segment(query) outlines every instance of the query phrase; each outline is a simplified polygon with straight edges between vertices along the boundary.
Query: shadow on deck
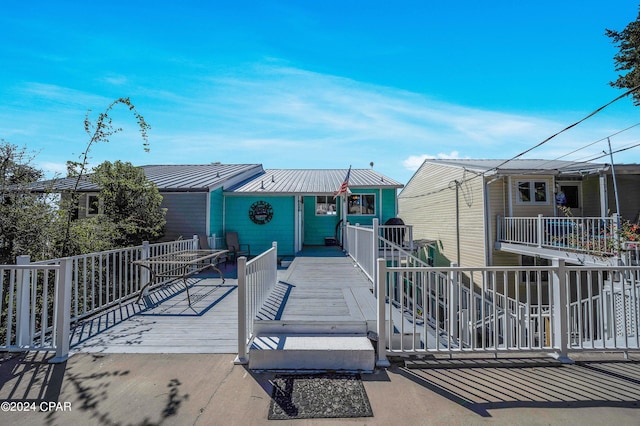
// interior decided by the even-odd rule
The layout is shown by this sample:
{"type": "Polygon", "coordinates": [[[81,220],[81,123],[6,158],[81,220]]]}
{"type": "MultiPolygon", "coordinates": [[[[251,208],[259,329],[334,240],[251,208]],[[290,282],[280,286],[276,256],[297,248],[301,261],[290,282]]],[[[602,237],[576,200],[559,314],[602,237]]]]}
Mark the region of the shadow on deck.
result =
{"type": "Polygon", "coordinates": [[[70,351],[75,352],[132,353],[234,353],[237,348],[237,272],[234,264],[224,265],[223,273],[226,279],[224,284],[216,273],[202,273],[188,279],[191,296],[191,306],[188,302],[185,288],[181,280],[156,288],[138,304],[135,296],[130,300],[94,316],[80,321],[72,327],[70,338],[70,351]]]}

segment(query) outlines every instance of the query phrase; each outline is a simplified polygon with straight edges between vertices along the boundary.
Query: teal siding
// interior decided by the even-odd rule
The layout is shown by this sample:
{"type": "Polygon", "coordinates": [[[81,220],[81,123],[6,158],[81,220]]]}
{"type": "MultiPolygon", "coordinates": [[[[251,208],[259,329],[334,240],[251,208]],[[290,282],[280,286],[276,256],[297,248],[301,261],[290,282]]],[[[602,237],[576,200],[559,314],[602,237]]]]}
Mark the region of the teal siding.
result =
{"type": "Polygon", "coordinates": [[[240,244],[251,244],[251,255],[257,255],[271,248],[273,240],[278,242],[278,255],[294,255],[295,197],[291,196],[269,197],[253,197],[229,196],[225,198],[226,220],[226,230],[237,231],[239,235],[240,244]],[[270,222],[260,225],[253,223],[249,217],[250,206],[257,201],[264,201],[270,203],[273,209],[273,216],[270,222]]]}
{"type": "Polygon", "coordinates": [[[223,222],[224,212],[224,199],[222,187],[210,193],[210,204],[209,208],[210,218],[209,224],[210,222],[210,234],[213,235],[222,236],[224,226],[223,222]]]}
{"type": "Polygon", "coordinates": [[[380,224],[384,224],[388,219],[392,218],[397,217],[396,200],[397,190],[392,188],[393,189],[383,189],[382,192],[383,199],[382,202],[382,214],[380,224]]]}
{"type": "Polygon", "coordinates": [[[375,194],[376,198],[376,216],[366,215],[348,215],[348,220],[350,224],[372,225],[373,221],[373,218],[378,217],[379,221],[379,224],[384,224],[386,220],[396,217],[396,189],[384,189],[381,191],[378,189],[355,189],[351,192],[358,194],[375,194]],[[380,213],[380,200],[379,198],[382,191],[382,210],[380,213]]]}
{"type": "MultiPolygon", "coordinates": [[[[335,237],[335,229],[339,219],[339,215],[315,215],[315,196],[304,196],[304,245],[325,245],[325,237],[335,237]]],[[[337,209],[340,213],[340,203],[338,199],[337,209]]]]}
{"type": "MultiPolygon", "coordinates": [[[[323,245],[325,237],[334,237],[336,225],[340,219],[339,214],[335,216],[328,216],[322,215],[318,217],[315,213],[315,196],[306,196],[304,199],[304,245],[323,245]]],[[[380,225],[390,218],[396,217],[396,189],[383,189],[381,193],[379,189],[354,189],[352,193],[363,194],[375,194],[376,198],[376,215],[347,215],[350,224],[372,225],[374,217],[378,217],[380,225]],[[382,192],[382,206],[380,210],[380,197],[382,192]]],[[[337,211],[341,212],[341,203],[338,199],[337,211]]]]}

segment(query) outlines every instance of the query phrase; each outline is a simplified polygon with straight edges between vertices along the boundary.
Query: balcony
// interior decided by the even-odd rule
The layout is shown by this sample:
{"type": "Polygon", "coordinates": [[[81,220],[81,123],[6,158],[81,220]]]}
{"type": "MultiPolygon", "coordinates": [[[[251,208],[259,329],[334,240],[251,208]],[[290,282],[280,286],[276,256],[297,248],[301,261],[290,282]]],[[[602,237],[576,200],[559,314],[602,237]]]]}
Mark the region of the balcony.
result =
{"type": "Polygon", "coordinates": [[[496,230],[496,249],[521,254],[551,258],[561,258],[569,262],[577,262],[581,264],[609,265],[626,264],[634,264],[636,259],[635,252],[635,244],[624,239],[619,229],[619,219],[615,214],[610,217],[546,217],[539,215],[535,217],[502,217],[498,216],[496,230]]]}

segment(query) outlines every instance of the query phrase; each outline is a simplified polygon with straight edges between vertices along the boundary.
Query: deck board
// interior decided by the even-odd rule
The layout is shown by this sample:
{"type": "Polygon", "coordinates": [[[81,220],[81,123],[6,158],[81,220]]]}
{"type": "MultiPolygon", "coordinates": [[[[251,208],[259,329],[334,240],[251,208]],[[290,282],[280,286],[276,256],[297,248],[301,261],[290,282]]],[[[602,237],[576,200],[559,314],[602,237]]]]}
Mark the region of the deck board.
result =
{"type": "MultiPolygon", "coordinates": [[[[183,284],[179,282],[154,290],[145,300],[145,304],[136,304],[135,299],[76,324],[72,329],[70,345],[72,352],[133,353],[237,353],[237,280],[229,277],[224,284],[219,278],[211,275],[190,278],[189,282],[192,305],[189,306],[183,284]]],[[[370,291],[371,283],[349,257],[297,257],[287,270],[278,271],[281,282],[274,291],[274,301],[263,308],[263,313],[270,318],[280,315],[280,319],[290,321],[322,321],[337,322],[370,320],[375,301],[370,291]]]]}

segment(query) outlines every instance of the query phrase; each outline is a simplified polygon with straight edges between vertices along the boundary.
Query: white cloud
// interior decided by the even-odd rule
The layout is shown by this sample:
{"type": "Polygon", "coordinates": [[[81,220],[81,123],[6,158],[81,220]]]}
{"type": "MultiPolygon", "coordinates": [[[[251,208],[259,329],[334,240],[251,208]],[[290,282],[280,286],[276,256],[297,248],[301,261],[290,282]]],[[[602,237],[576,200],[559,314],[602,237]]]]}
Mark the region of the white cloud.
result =
{"type": "MultiPolygon", "coordinates": [[[[143,154],[134,120],[125,111],[117,113],[114,123],[125,128],[111,143],[98,145],[93,150],[93,162],[119,159],[137,164],[224,162],[231,163],[261,162],[268,168],[289,167],[303,168],[366,167],[373,160],[378,171],[404,183],[426,158],[510,158],[551,135],[585,114],[574,114],[567,119],[567,113],[547,117],[474,108],[438,101],[424,95],[280,65],[272,61],[268,63],[227,70],[222,74],[180,76],[187,86],[154,85],[152,81],[143,87],[137,87],[119,75],[108,75],[105,93],[111,93],[115,85],[126,83],[127,94],[152,128],[150,134],[151,154],[143,154]]],[[[101,110],[114,100],[108,97],[50,84],[31,83],[23,86],[20,95],[46,101],[25,115],[18,112],[12,119],[6,106],[0,106],[0,118],[14,127],[29,130],[28,134],[15,136],[30,145],[34,141],[42,141],[44,159],[59,166],[51,170],[63,170],[62,159],[75,158],[87,142],[81,122],[87,109],[101,110]]],[[[620,125],[623,114],[612,113],[607,117],[602,113],[531,153],[528,158],[557,158],[591,141],[604,137],[630,124],[620,125]]],[[[592,152],[600,152],[602,147],[595,145],[592,152]]]]}
{"type": "Polygon", "coordinates": [[[426,159],[456,159],[460,158],[458,151],[453,151],[448,154],[444,153],[440,153],[434,156],[434,155],[425,154],[416,156],[417,155],[412,155],[406,158],[403,162],[403,166],[408,170],[412,171],[416,171],[422,164],[426,159]]]}

